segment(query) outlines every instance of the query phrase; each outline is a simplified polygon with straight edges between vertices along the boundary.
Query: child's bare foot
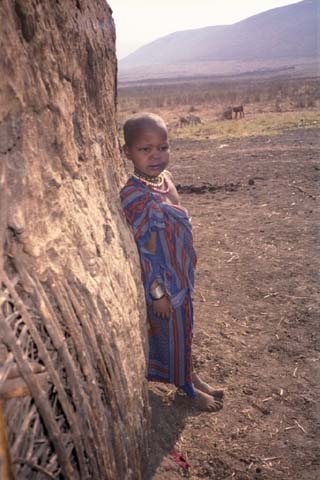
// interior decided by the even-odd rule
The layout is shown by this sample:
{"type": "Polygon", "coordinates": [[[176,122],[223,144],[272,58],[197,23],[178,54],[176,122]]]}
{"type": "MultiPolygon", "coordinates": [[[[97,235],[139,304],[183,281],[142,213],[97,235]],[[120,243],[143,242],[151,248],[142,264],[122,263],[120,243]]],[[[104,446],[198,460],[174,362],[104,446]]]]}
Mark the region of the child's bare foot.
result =
{"type": "Polygon", "coordinates": [[[212,412],[216,412],[222,409],[223,405],[222,401],[215,399],[213,396],[195,388],[196,396],[195,398],[191,400],[194,406],[204,411],[212,412]]]}
{"type": "Polygon", "coordinates": [[[200,391],[204,393],[214,397],[217,399],[223,399],[224,395],[224,390],[220,389],[215,389],[205,382],[199,377],[197,373],[193,372],[192,375],[192,381],[195,388],[200,391]]]}

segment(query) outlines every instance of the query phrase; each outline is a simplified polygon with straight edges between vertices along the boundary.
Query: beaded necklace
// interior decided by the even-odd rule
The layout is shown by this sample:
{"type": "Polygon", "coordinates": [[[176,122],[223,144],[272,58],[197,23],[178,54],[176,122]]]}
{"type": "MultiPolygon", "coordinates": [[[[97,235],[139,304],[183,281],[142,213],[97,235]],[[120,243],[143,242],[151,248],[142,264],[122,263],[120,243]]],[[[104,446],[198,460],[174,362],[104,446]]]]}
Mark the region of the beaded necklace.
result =
{"type": "Polygon", "coordinates": [[[152,177],[145,175],[141,174],[140,172],[134,171],[135,172],[131,175],[141,181],[145,184],[150,187],[155,191],[162,194],[167,194],[169,191],[169,187],[166,180],[164,175],[161,173],[157,176],[156,177],[152,177]],[[165,185],[166,188],[164,190],[160,188],[164,185],[165,185]]]}
{"type": "Polygon", "coordinates": [[[154,177],[148,176],[136,171],[134,171],[133,176],[148,185],[153,186],[161,187],[163,185],[164,181],[164,177],[163,173],[160,173],[158,176],[154,177]]]}

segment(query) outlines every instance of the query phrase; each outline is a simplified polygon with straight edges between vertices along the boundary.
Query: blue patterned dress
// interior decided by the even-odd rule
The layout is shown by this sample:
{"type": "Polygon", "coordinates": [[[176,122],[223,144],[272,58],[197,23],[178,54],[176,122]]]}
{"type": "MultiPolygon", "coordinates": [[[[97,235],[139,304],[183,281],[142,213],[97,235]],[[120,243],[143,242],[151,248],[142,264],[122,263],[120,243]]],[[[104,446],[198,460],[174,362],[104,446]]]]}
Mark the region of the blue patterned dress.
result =
{"type": "Polygon", "coordinates": [[[196,255],[193,247],[192,230],[187,211],[179,206],[163,202],[163,194],[154,191],[137,178],[131,177],[120,193],[123,208],[127,219],[133,231],[140,257],[143,284],[145,289],[149,326],[149,347],[148,380],[152,380],[174,384],[183,389],[191,398],[195,395],[191,381],[192,365],[192,358],[191,353],[193,330],[193,308],[191,294],[194,288],[194,268],[196,264],[196,255]],[[155,279],[164,287],[170,299],[173,310],[169,320],[165,320],[158,317],[152,312],[152,300],[150,296],[150,288],[155,279]],[[149,239],[152,231],[157,231],[157,245],[155,254],[150,253],[144,246],[149,239]]]}

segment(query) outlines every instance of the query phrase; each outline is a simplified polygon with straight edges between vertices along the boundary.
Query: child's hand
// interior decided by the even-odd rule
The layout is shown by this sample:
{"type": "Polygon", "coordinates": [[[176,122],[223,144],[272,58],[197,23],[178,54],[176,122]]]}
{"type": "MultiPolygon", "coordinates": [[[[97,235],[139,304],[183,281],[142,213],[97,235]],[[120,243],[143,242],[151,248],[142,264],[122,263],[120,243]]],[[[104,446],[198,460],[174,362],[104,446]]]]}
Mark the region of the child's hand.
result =
{"type": "Polygon", "coordinates": [[[154,314],[158,317],[168,320],[169,319],[171,314],[172,308],[169,298],[166,295],[160,299],[152,301],[152,305],[154,314]]]}

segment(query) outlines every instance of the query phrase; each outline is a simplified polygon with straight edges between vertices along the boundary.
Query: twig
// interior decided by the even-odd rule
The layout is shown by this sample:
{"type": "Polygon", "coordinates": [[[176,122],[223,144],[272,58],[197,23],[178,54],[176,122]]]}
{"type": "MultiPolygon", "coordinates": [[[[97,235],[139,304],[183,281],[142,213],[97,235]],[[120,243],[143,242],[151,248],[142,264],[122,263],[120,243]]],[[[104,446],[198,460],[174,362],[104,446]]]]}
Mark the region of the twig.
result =
{"type": "Polygon", "coordinates": [[[13,458],[17,456],[19,450],[22,442],[24,441],[25,435],[34,419],[37,414],[37,412],[35,404],[30,404],[29,409],[26,413],[24,417],[23,422],[19,430],[19,434],[16,437],[14,444],[13,444],[11,449],[13,458]]]}
{"type": "Polygon", "coordinates": [[[291,187],[296,189],[307,196],[308,196],[313,199],[316,200],[317,197],[307,192],[300,187],[301,186],[293,185],[291,183],[291,187]]]}
{"type": "Polygon", "coordinates": [[[0,477],[9,480],[14,480],[14,476],[12,466],[12,462],[10,454],[5,418],[3,412],[2,406],[2,402],[0,400],[0,477]]]}
{"type": "MultiPolygon", "coordinates": [[[[1,383],[8,379],[12,379],[20,377],[20,373],[18,368],[16,364],[12,361],[9,363],[7,358],[7,360],[4,366],[0,368],[0,390],[1,388],[1,383]]],[[[35,374],[42,373],[45,371],[45,367],[42,365],[36,362],[29,362],[30,367],[35,374]]],[[[10,358],[13,358],[13,356],[10,352],[10,358]]]]}
{"type": "Polygon", "coordinates": [[[42,473],[47,476],[51,479],[56,479],[56,476],[43,467],[39,465],[28,459],[18,457],[18,458],[15,459],[13,463],[25,464],[29,466],[31,469],[36,470],[42,473]]]}
{"type": "Polygon", "coordinates": [[[229,263],[235,259],[237,259],[238,261],[239,257],[238,255],[232,255],[227,261],[226,263],[229,263]]]}
{"type": "Polygon", "coordinates": [[[270,414],[270,410],[255,403],[256,402],[251,402],[251,405],[265,415],[269,415],[270,414]]]}
{"type": "Polygon", "coordinates": [[[283,320],[283,317],[281,317],[279,322],[278,323],[278,328],[279,328],[283,320]]]}
{"type": "Polygon", "coordinates": [[[198,292],[202,302],[206,302],[206,300],[202,293],[200,291],[198,292]]]}
{"type": "Polygon", "coordinates": [[[264,462],[277,460],[283,458],[281,457],[265,457],[267,458],[262,458],[260,459],[264,462]]]}
{"type": "Polygon", "coordinates": [[[280,293],[276,292],[272,292],[272,293],[266,295],[262,298],[266,298],[265,299],[270,297],[274,297],[278,295],[280,293]]]}
{"type": "Polygon", "coordinates": [[[297,425],[301,431],[305,433],[306,435],[307,432],[306,431],[302,426],[302,424],[301,426],[297,420],[294,420],[297,425]]]}
{"type": "Polygon", "coordinates": [[[7,355],[7,356],[5,360],[2,364],[0,368],[0,387],[1,389],[1,385],[8,377],[13,364],[14,364],[14,358],[11,352],[7,355]]]}
{"type": "Polygon", "coordinates": [[[7,228],[8,201],[8,195],[6,175],[6,159],[2,157],[0,164],[0,206],[1,204],[0,213],[0,269],[2,269],[5,256],[4,255],[4,247],[7,228]]]}

